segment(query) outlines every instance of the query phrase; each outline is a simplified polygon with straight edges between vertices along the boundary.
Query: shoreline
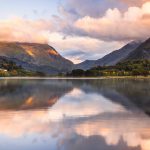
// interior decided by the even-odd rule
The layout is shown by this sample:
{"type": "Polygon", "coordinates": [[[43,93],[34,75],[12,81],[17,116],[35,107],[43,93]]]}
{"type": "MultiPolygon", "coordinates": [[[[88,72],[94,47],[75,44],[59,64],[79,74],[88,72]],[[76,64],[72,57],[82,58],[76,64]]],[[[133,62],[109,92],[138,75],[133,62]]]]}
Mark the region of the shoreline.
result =
{"type": "Polygon", "coordinates": [[[23,79],[26,80],[24,79],[33,80],[44,80],[42,79],[47,80],[93,80],[108,79],[150,79],[150,76],[144,77],[146,76],[114,76],[98,77],[21,77],[17,76],[19,77],[0,77],[0,80],[7,79],[13,80],[14,79],[19,79],[19,80],[23,79]]]}

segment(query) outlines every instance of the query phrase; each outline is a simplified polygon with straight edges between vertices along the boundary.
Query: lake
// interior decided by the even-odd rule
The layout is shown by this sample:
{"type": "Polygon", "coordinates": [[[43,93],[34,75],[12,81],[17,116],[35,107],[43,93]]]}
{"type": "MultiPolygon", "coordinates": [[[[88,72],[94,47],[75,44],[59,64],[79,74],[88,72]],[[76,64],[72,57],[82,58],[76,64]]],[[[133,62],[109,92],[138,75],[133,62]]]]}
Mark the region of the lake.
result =
{"type": "Polygon", "coordinates": [[[75,80],[71,79],[29,79],[1,79],[0,82],[0,149],[3,150],[150,150],[150,91],[150,79],[90,79],[75,80]]]}

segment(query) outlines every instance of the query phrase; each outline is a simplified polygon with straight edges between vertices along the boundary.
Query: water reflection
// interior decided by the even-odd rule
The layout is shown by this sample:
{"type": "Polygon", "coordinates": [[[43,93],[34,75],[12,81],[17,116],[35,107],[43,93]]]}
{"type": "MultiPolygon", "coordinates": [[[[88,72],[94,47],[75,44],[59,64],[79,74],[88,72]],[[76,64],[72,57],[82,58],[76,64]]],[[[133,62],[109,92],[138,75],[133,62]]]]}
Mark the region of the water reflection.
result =
{"type": "Polygon", "coordinates": [[[2,150],[14,150],[19,149],[24,150],[28,149],[31,150],[35,149],[40,150],[42,149],[47,150],[51,149],[54,150],[92,150],[90,149],[99,150],[99,149],[106,150],[149,150],[150,144],[150,117],[145,113],[148,113],[149,103],[149,96],[150,80],[118,79],[108,80],[0,80],[0,146],[2,150]]]}
{"type": "Polygon", "coordinates": [[[72,90],[73,86],[65,83],[67,82],[61,81],[61,82],[57,80],[53,81],[53,79],[51,82],[44,80],[0,80],[0,110],[12,109],[16,110],[29,109],[37,109],[46,107],[51,106],[56,103],[59,99],[61,97],[66,93],[72,90]]]}

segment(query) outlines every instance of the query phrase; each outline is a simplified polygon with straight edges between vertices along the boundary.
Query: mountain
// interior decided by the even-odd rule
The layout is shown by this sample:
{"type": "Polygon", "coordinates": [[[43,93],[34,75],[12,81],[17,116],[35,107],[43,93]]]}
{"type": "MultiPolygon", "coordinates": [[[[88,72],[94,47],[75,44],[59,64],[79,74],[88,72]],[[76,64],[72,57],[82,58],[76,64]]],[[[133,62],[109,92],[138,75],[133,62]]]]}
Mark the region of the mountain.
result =
{"type": "Polygon", "coordinates": [[[27,70],[41,72],[52,75],[53,74],[57,74],[61,72],[66,72],[72,68],[73,67],[73,63],[70,61],[61,56],[55,49],[47,44],[29,43],[10,42],[0,42],[0,59],[4,58],[14,62],[19,66],[27,70]]]}
{"type": "Polygon", "coordinates": [[[94,65],[96,61],[97,60],[85,60],[85,61],[75,65],[74,68],[75,69],[80,69],[87,70],[93,67],[94,67],[94,65]]]}
{"type": "Polygon", "coordinates": [[[112,52],[100,59],[93,61],[95,60],[87,60],[81,63],[76,65],[75,68],[78,69],[88,70],[89,69],[96,66],[109,66],[117,64],[119,62],[124,59],[133,51],[142,43],[138,42],[132,41],[134,42],[131,42],[124,46],[120,49],[112,52]]]}
{"type": "Polygon", "coordinates": [[[128,57],[124,59],[126,60],[130,60],[143,59],[150,59],[150,38],[145,41],[140,45],[133,51],[127,56],[128,57]]]}
{"type": "Polygon", "coordinates": [[[95,62],[95,65],[98,66],[98,65],[101,66],[108,66],[115,65],[119,62],[125,58],[133,51],[142,43],[138,42],[132,41],[134,42],[131,42],[121,48],[121,49],[114,51],[100,59],[95,62]]]}

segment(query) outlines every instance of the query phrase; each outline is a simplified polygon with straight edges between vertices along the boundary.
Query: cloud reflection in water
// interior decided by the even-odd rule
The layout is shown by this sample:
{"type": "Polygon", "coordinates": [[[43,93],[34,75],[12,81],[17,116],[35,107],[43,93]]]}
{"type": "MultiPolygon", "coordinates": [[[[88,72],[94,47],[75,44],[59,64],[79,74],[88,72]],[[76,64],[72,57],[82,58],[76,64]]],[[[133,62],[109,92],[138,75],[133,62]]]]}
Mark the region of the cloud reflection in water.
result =
{"type": "MultiPolygon", "coordinates": [[[[91,80],[88,84],[89,91],[85,87],[86,81],[80,84],[76,81],[64,80],[66,81],[43,81],[34,81],[30,82],[26,81],[22,82],[16,80],[14,88],[11,87],[11,92],[4,91],[3,95],[0,92],[0,103],[5,104],[5,108],[1,108],[0,115],[0,144],[4,150],[15,149],[43,149],[47,150],[50,149],[79,150],[84,149],[88,150],[93,148],[95,150],[99,149],[116,150],[149,150],[150,144],[150,127],[149,129],[150,120],[148,116],[142,111],[136,108],[136,109],[127,108],[127,105],[122,105],[125,103],[120,103],[116,101],[113,101],[114,97],[114,92],[111,92],[111,97],[108,93],[111,89],[108,83],[102,91],[100,87],[96,88],[91,80]],[[21,85],[19,94],[15,100],[13,99],[15,94],[18,89],[18,84],[21,85]],[[57,99],[52,105],[47,105],[47,100],[48,101],[53,101],[54,95],[57,99]],[[24,110],[23,104],[32,104],[32,107],[27,107],[24,110]],[[31,92],[22,96],[30,86],[31,92]],[[13,107],[8,108],[7,103],[13,104],[13,107]],[[19,96],[21,103],[18,104],[17,99],[19,96]],[[40,107],[40,103],[48,106],[40,107]],[[33,104],[37,104],[36,99],[39,105],[35,105],[35,110],[33,104]],[[28,97],[29,98],[24,100],[24,97],[28,97]],[[34,103],[31,97],[34,97],[34,103]],[[42,102],[42,97],[44,98],[42,102]],[[17,103],[15,106],[14,103],[17,103]]],[[[116,90],[115,93],[117,92],[117,97],[123,97],[126,96],[116,90]]],[[[8,80],[7,87],[13,84],[8,80]]],[[[120,83],[115,82],[117,87],[120,83]]],[[[1,87],[5,86],[1,82],[1,87]]]]}

